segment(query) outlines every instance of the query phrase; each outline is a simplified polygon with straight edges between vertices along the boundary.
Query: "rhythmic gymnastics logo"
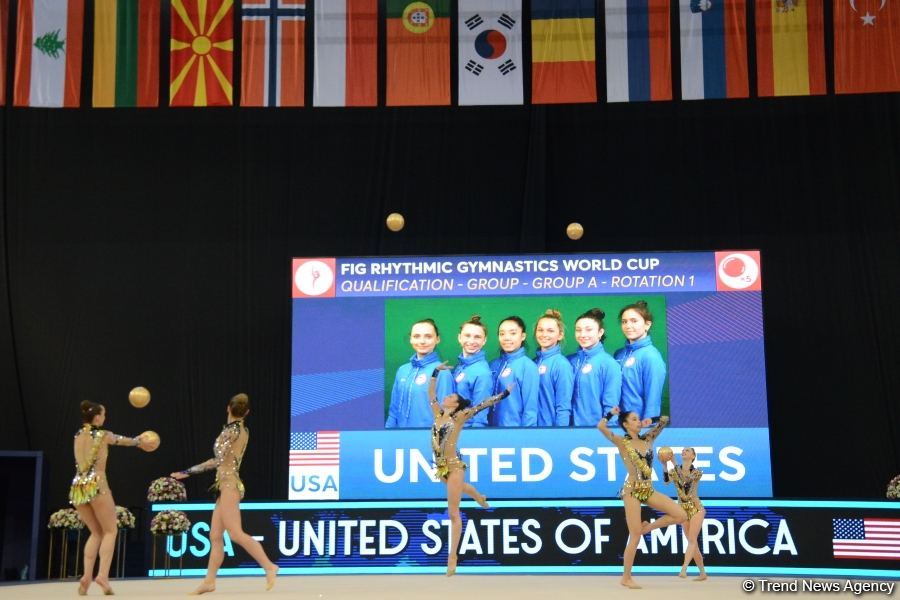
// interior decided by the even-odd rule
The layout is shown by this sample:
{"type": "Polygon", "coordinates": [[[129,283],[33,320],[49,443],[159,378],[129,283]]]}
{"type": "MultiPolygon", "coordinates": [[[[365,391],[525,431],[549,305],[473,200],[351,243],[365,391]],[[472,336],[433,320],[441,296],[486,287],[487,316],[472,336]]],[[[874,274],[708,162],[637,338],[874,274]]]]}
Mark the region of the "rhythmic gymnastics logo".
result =
{"type": "Polygon", "coordinates": [[[334,258],[320,258],[316,259],[293,259],[293,298],[300,298],[323,297],[331,298],[335,297],[335,276],[336,262],[334,258]]]}
{"type": "Polygon", "coordinates": [[[410,32],[414,34],[420,34],[425,33],[431,29],[435,21],[435,17],[434,12],[431,6],[425,2],[418,1],[411,3],[405,7],[402,16],[402,21],[405,28],[410,32]]]}
{"type": "Polygon", "coordinates": [[[716,252],[715,256],[717,268],[717,291],[761,291],[760,255],[758,251],[746,251],[744,252],[716,252]]]}

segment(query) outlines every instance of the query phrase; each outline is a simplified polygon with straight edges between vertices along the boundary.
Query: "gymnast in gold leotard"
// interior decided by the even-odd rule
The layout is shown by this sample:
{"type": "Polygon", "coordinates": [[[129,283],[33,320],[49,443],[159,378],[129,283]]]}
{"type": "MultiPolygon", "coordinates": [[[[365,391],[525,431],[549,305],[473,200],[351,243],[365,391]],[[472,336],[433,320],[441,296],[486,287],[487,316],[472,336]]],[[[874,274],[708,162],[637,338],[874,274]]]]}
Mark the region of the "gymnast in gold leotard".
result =
{"type": "Polygon", "coordinates": [[[113,595],[109,582],[109,575],[114,551],[117,532],[115,503],[106,476],[109,445],[148,448],[151,441],[144,435],[132,438],[119,435],[102,429],[106,418],[106,408],[102,405],[85,400],[80,405],[84,425],[75,435],[73,448],[76,465],[76,473],[71,485],[69,497],[79,516],[91,532],[84,547],[84,572],[79,581],[78,595],[85,596],[92,582],[96,582],[102,589],[105,595],[113,595]],[[97,576],[93,576],[95,564],[99,555],[99,565],[97,576]]]}
{"type": "Polygon", "coordinates": [[[697,541],[699,533],[702,527],[706,512],[699,498],[697,489],[703,474],[702,470],[694,468],[693,463],[696,456],[694,449],[689,447],[682,450],[682,466],[673,465],[673,469],[665,470],[664,479],[666,483],[673,482],[676,488],[680,504],[687,514],[687,520],[682,523],[685,537],[688,542],[685,552],[684,560],[679,577],[686,577],[688,566],[693,558],[699,569],[699,575],[694,581],[702,581],[707,579],[703,558],[697,541]]]}
{"type": "Polygon", "coordinates": [[[435,393],[438,371],[449,368],[444,364],[434,370],[429,389],[429,396],[434,419],[431,438],[437,477],[441,479],[447,486],[448,511],[451,523],[447,576],[451,576],[455,573],[457,561],[457,550],[461,534],[461,517],[459,507],[462,493],[466,493],[485,509],[489,507],[485,497],[478,492],[471,484],[465,482],[464,475],[467,465],[463,462],[457,446],[460,434],[466,421],[483,410],[490,408],[508,396],[513,384],[499,394],[488,398],[475,406],[471,406],[471,400],[463,398],[454,393],[447,396],[439,403],[435,393]]]}
{"type": "Polygon", "coordinates": [[[627,478],[620,494],[623,500],[629,536],[623,555],[623,573],[621,585],[634,589],[640,588],[631,575],[636,549],[642,535],[650,525],[641,523],[641,504],[645,502],[648,506],[667,514],[655,522],[652,526],[665,526],[669,524],[683,522],[686,517],[685,511],[670,498],[655,491],[652,486],[652,446],[654,441],[668,423],[668,417],[663,416],[653,428],[645,434],[640,434],[641,429],[652,424],[650,419],[641,421],[637,413],[629,411],[621,412],[616,406],[601,419],[597,426],[606,439],[613,443],[618,449],[626,468],[627,478]],[[611,432],[607,425],[610,418],[619,413],[619,422],[626,435],[619,436],[611,432]]]}
{"type": "Polygon", "coordinates": [[[261,544],[242,530],[239,504],[245,493],[245,488],[239,473],[241,463],[249,438],[249,432],[244,423],[244,419],[249,413],[249,397],[245,394],[236,394],[228,403],[227,422],[214,444],[214,457],[188,469],[170,474],[177,479],[184,479],[191,475],[215,469],[216,477],[213,487],[217,497],[210,525],[210,541],[211,545],[207,573],[203,581],[191,594],[196,595],[215,591],[216,575],[224,559],[224,532],[227,531],[231,539],[246,550],[266,572],[266,590],[271,589],[274,585],[278,567],[269,560],[261,544]]]}

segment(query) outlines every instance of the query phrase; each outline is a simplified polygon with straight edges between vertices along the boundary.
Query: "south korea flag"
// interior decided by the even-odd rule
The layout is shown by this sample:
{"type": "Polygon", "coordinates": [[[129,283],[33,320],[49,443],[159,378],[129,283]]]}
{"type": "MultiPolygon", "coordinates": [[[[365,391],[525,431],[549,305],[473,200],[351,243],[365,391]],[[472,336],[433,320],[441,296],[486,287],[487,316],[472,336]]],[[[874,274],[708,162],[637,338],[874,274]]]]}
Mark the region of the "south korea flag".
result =
{"type": "Polygon", "coordinates": [[[459,37],[459,105],[506,105],[523,103],[522,30],[522,0],[459,0],[459,37]]]}

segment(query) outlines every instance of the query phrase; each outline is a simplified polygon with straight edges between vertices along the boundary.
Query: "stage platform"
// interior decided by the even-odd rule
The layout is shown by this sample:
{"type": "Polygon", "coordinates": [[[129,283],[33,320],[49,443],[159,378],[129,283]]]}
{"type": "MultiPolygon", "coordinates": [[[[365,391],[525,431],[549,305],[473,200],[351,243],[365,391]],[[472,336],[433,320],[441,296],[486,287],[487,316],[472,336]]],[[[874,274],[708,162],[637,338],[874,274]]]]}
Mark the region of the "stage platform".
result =
{"type": "MultiPolygon", "coordinates": [[[[619,586],[619,576],[566,575],[560,576],[526,575],[469,575],[459,574],[451,578],[440,575],[283,576],[279,578],[274,590],[265,592],[263,577],[224,577],[219,580],[216,592],[205,597],[214,598],[321,600],[419,600],[452,596],[482,600],[518,600],[600,598],[607,600],[643,597],[692,600],[717,600],[723,598],[746,598],[758,595],[770,596],[772,592],[761,594],[759,588],[764,577],[750,577],[712,576],[704,582],[695,582],[690,578],[683,580],[673,576],[645,575],[636,577],[643,589],[629,590],[619,586]],[[757,589],[749,595],[741,588],[749,578],[757,589]]],[[[117,596],[136,600],[184,597],[197,586],[200,580],[196,578],[117,579],[111,583],[117,596]]],[[[0,597],[18,600],[68,598],[76,597],[77,581],[43,582],[0,586],[0,597]]],[[[815,581],[838,586],[838,592],[830,592],[829,596],[854,597],[852,590],[845,590],[846,579],[815,579],[773,578],[769,581],[794,582],[815,581]]],[[[887,591],[869,591],[864,594],[871,598],[888,596],[887,591]]],[[[102,596],[99,587],[92,586],[88,596],[102,596]]],[[[884,580],[873,580],[872,585],[888,586],[894,583],[884,580]]],[[[821,592],[801,591],[789,595],[810,595],[821,592]]],[[[850,580],[853,584],[863,585],[863,580],[850,580]]],[[[890,590],[896,594],[896,585],[890,590]]]]}

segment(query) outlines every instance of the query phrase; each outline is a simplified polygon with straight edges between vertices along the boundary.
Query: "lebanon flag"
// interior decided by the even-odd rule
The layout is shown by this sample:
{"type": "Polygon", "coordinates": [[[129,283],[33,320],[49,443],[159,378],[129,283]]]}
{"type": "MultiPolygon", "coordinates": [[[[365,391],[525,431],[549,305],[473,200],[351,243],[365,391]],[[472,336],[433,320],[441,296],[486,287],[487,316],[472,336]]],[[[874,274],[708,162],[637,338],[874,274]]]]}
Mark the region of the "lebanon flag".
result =
{"type": "Polygon", "coordinates": [[[305,0],[243,0],[241,12],[242,18],[242,63],[241,106],[304,106],[304,48],[306,11],[305,0]]]}
{"type": "Polygon", "coordinates": [[[389,106],[430,105],[450,105],[450,0],[387,0],[387,61],[386,74],[387,82],[386,101],[389,106]]]}
{"type": "Polygon", "coordinates": [[[522,0],[460,0],[458,23],[459,105],[482,105],[523,104],[522,37],[522,0]]]}
{"type": "Polygon", "coordinates": [[[605,0],[606,36],[607,95],[609,102],[624,102],[666,100],[672,100],[671,54],[670,49],[671,34],[669,18],[670,0],[605,0]]]}
{"type": "Polygon", "coordinates": [[[170,106],[230,106],[233,102],[233,81],[232,77],[234,51],[233,28],[233,0],[171,0],[170,79],[170,106]]]}
{"type": "Polygon", "coordinates": [[[378,0],[330,0],[317,4],[315,13],[314,54],[315,59],[313,100],[314,106],[377,106],[377,82],[378,0]]]}
{"type": "Polygon", "coordinates": [[[532,102],[536,104],[596,102],[595,4],[594,0],[532,0],[531,12],[532,44],[532,102]]]}
{"type": "Polygon", "coordinates": [[[886,92],[900,91],[900,0],[834,0],[834,50],[835,92],[840,94],[849,93],[886,92]]]}
{"type": "Polygon", "coordinates": [[[159,102],[159,50],[160,6],[158,0],[95,0],[94,11],[94,24],[93,107],[157,107],[159,102]]]}
{"type": "Polygon", "coordinates": [[[18,7],[18,17],[17,30],[18,42],[15,71],[14,102],[16,106],[63,107],[78,107],[80,102],[80,91],[84,0],[20,0],[18,7]]]}
{"type": "Polygon", "coordinates": [[[745,0],[680,0],[682,99],[693,99],[745,98],[749,96],[749,89],[745,0]]]}
{"type": "Polygon", "coordinates": [[[762,97],[810,95],[825,94],[825,69],[823,13],[823,0],[756,0],[756,35],[758,86],[758,95],[762,97]]]}

